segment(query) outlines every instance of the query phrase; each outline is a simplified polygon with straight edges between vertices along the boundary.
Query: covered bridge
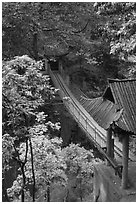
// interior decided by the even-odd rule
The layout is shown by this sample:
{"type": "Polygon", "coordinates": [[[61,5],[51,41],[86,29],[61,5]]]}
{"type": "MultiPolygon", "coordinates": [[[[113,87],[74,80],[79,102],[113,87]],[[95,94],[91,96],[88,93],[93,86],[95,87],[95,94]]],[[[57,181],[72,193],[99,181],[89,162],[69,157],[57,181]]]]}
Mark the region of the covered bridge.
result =
{"type": "Polygon", "coordinates": [[[114,156],[113,152],[114,146],[114,141],[112,138],[112,134],[116,137],[118,137],[122,144],[123,155],[122,162],[123,169],[122,178],[122,187],[125,188],[127,187],[128,169],[129,147],[129,136],[133,135],[135,138],[136,132],[136,80],[134,79],[127,79],[123,80],[113,79],[108,79],[108,86],[102,96],[94,99],[90,99],[83,97],[81,97],[80,101],[81,103],[97,123],[102,127],[107,130],[107,153],[112,159],[114,156]]]}

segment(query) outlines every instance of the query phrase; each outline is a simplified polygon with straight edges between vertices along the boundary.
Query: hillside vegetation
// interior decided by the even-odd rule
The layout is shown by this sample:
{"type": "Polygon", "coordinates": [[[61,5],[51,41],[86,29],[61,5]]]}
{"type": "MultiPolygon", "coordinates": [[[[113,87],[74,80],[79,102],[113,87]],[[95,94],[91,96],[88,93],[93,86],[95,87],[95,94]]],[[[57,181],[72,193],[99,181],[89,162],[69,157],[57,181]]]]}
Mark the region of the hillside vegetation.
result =
{"type": "Polygon", "coordinates": [[[91,97],[95,97],[102,94],[107,84],[107,78],[135,78],[136,74],[136,2],[99,2],[97,3],[91,2],[2,2],[2,57],[3,61],[2,68],[2,149],[3,153],[2,158],[2,174],[3,178],[2,187],[2,193],[3,201],[43,201],[47,202],[54,201],[64,202],[93,201],[93,167],[95,163],[103,162],[101,159],[95,158],[93,150],[86,149],[80,145],[71,143],[68,147],[64,147],[60,136],[61,129],[59,107],[56,103],[57,91],[50,83],[49,76],[42,73],[44,68],[43,59],[52,60],[61,60],[66,71],[77,85],[91,97]]]}

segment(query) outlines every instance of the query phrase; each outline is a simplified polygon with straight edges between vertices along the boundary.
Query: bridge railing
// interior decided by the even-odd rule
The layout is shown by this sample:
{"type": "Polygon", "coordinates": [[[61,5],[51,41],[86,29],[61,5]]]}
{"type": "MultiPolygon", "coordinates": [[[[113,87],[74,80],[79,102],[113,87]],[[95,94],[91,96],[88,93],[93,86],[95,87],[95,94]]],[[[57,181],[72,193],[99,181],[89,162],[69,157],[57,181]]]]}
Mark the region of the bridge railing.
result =
{"type": "MultiPolygon", "coordinates": [[[[101,150],[101,148],[106,146],[106,131],[97,124],[93,119],[82,106],[75,98],[64,82],[59,73],[55,71],[53,72],[50,70],[49,70],[51,78],[54,83],[55,87],[59,89],[59,94],[62,99],[64,104],[71,114],[76,121],[79,125],[87,134],[87,135],[89,138],[91,140],[96,144],[97,148],[101,150]]],[[[115,147],[115,151],[118,155],[120,157],[122,156],[121,151],[119,148],[115,147]]]]}

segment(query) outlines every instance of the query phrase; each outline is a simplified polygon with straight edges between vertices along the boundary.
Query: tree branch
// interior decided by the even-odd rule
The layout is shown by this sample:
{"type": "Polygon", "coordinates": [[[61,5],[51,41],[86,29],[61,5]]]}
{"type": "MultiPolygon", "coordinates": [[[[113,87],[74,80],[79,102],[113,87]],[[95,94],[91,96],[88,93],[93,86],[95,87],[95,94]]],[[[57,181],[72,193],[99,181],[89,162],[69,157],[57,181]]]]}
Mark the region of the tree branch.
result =
{"type": "Polygon", "coordinates": [[[15,144],[13,144],[14,149],[17,155],[18,159],[15,157],[13,157],[19,164],[20,165],[23,178],[22,186],[21,195],[21,202],[24,202],[25,196],[24,190],[26,183],[26,179],[25,172],[24,168],[27,161],[28,146],[28,138],[26,138],[26,149],[24,162],[23,163],[20,159],[19,153],[16,148],[15,144]]]}
{"type": "Polygon", "coordinates": [[[17,155],[17,158],[13,156],[13,159],[15,159],[19,164],[21,168],[22,168],[23,165],[24,165],[24,162],[23,162],[20,160],[19,153],[17,150],[15,146],[15,144],[13,144],[14,149],[17,155]],[[18,158],[18,159],[17,159],[18,158]]]}
{"type": "Polygon", "coordinates": [[[28,138],[26,138],[26,151],[25,156],[24,165],[27,161],[27,157],[28,149],[28,138]]]}
{"type": "Polygon", "coordinates": [[[77,33],[79,33],[85,30],[88,25],[88,24],[90,20],[88,18],[88,20],[84,27],[80,30],[76,31],[71,31],[76,34],[77,33]]]}
{"type": "MultiPolygon", "coordinates": [[[[57,28],[50,28],[48,29],[47,27],[43,27],[43,28],[37,23],[32,19],[31,20],[32,22],[35,27],[43,31],[49,32],[52,31],[56,31],[60,29],[57,28]]],[[[34,30],[31,31],[34,32],[35,28],[34,30]]]]}
{"type": "Polygon", "coordinates": [[[35,185],[36,181],[35,183],[35,177],[34,166],[33,153],[32,143],[31,138],[29,138],[29,142],[31,155],[31,160],[32,170],[33,184],[33,196],[32,194],[33,198],[33,202],[35,202],[35,185]]]}
{"type": "Polygon", "coordinates": [[[10,103],[11,103],[11,102],[5,94],[6,93],[2,93],[2,97],[4,97],[7,102],[10,103]]]}
{"type": "Polygon", "coordinates": [[[48,58],[53,57],[57,58],[56,57],[58,58],[63,57],[69,54],[71,52],[67,51],[69,52],[59,55],[52,54],[54,55],[50,54],[52,55],[48,55],[44,54],[44,57],[48,58]]]}
{"type": "Polygon", "coordinates": [[[55,31],[60,30],[58,28],[54,28],[46,29],[48,28],[43,28],[42,31],[50,32],[51,31],[55,31]]]}

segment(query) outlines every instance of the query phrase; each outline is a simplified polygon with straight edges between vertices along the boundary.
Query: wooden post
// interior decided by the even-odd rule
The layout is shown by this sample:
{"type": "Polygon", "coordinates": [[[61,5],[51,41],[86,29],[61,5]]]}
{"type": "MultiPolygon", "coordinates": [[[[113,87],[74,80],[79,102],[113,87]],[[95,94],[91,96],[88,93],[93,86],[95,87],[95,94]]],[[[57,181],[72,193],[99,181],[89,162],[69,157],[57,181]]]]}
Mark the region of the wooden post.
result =
{"type": "Polygon", "coordinates": [[[114,139],[111,139],[111,158],[114,158],[114,139]]]}
{"type": "Polygon", "coordinates": [[[33,37],[33,47],[34,57],[37,62],[38,59],[38,36],[37,32],[34,32],[33,37]]]}
{"type": "MultiPolygon", "coordinates": [[[[111,126],[110,126],[107,131],[107,154],[110,158],[112,154],[111,152],[112,150],[112,145],[111,147],[112,143],[111,140],[112,142],[112,131],[111,126]]],[[[109,165],[109,163],[107,160],[107,165],[109,165]]]]}
{"type": "Polygon", "coordinates": [[[49,67],[48,62],[48,61],[45,57],[44,62],[45,70],[48,75],[48,69],[49,67]]]}
{"type": "Polygon", "coordinates": [[[62,77],[63,74],[63,68],[62,61],[60,60],[58,61],[59,65],[59,71],[62,77]]]}
{"type": "Polygon", "coordinates": [[[50,74],[50,69],[51,69],[49,61],[47,61],[47,74],[50,74]]]}
{"type": "Polygon", "coordinates": [[[66,146],[70,143],[71,139],[72,124],[72,120],[69,113],[68,113],[66,109],[62,108],[60,117],[61,127],[61,137],[63,141],[63,146],[66,146]]]}
{"type": "Polygon", "coordinates": [[[129,151],[129,136],[127,135],[123,137],[122,142],[123,154],[122,163],[123,167],[122,178],[122,188],[125,189],[129,186],[127,186],[128,184],[128,165],[129,151]]]}

